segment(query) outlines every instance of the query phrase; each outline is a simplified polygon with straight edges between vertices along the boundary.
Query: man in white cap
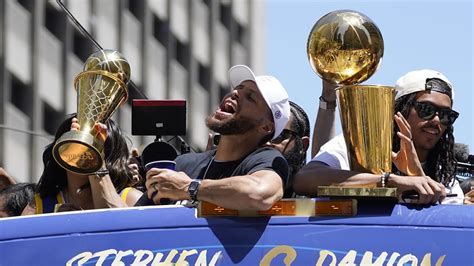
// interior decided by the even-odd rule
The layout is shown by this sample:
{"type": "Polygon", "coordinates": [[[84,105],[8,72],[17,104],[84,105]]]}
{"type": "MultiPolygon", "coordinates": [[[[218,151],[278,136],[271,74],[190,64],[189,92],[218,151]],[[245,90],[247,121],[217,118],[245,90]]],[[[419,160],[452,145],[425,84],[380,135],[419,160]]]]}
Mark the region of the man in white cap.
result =
{"type": "Polygon", "coordinates": [[[385,184],[391,187],[397,187],[399,193],[413,191],[418,195],[418,199],[410,202],[421,204],[429,204],[438,202],[462,204],[463,194],[455,178],[455,163],[453,153],[454,138],[453,133],[453,124],[459,114],[452,109],[453,89],[451,84],[447,78],[439,72],[431,70],[420,70],[410,72],[398,79],[396,84],[395,111],[395,123],[393,145],[393,174],[384,174],[380,175],[350,171],[346,146],[342,134],[336,137],[321,147],[319,153],[313,158],[311,162],[298,172],[294,182],[294,189],[299,195],[314,196],[318,186],[334,184],[347,185],[362,185],[374,183],[385,184]],[[446,198],[447,192],[452,197],[446,198]]]}
{"type": "Polygon", "coordinates": [[[157,203],[163,198],[168,198],[172,200],[197,200],[210,202],[225,208],[241,210],[268,210],[273,204],[282,197],[288,174],[288,165],[281,153],[271,147],[262,147],[266,142],[280,135],[289,119],[290,111],[287,92],[276,78],[271,76],[255,76],[251,69],[243,65],[236,65],[229,70],[229,80],[233,90],[225,96],[216,111],[207,118],[206,123],[209,129],[221,135],[217,149],[201,153],[191,153],[180,156],[176,159],[176,171],[153,168],[147,174],[146,184],[148,197],[157,203]]]}

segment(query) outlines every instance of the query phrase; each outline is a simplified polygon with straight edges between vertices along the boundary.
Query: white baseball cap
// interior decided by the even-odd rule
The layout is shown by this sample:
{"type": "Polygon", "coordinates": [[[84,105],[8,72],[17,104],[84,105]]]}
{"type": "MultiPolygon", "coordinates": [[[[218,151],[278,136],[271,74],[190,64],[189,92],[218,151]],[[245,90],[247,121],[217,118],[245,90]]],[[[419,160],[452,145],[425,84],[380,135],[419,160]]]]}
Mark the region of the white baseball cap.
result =
{"type": "Polygon", "coordinates": [[[397,80],[395,88],[396,92],[395,100],[403,96],[416,92],[427,90],[433,90],[442,92],[449,95],[452,100],[454,97],[454,90],[452,85],[450,81],[441,73],[435,70],[423,69],[409,72],[401,77],[397,80]],[[427,85],[427,81],[431,79],[439,79],[445,82],[449,87],[442,90],[428,86],[427,85]]]}
{"type": "Polygon", "coordinates": [[[288,99],[289,98],[287,92],[280,82],[274,76],[255,76],[252,70],[248,66],[242,65],[236,65],[231,67],[228,72],[230,85],[234,88],[242,83],[243,81],[250,80],[256,83],[259,90],[266,102],[272,113],[275,130],[274,135],[272,139],[276,138],[283,130],[288,122],[290,114],[290,107],[288,99]]]}

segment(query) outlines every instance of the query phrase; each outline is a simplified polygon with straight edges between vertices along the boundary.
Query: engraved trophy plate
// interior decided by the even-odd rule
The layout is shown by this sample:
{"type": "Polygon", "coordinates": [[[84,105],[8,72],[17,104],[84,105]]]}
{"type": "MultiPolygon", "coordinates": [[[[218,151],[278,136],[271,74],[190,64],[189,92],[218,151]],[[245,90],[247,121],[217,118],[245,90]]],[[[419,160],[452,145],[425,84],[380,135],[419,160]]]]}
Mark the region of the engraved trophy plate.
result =
{"type": "Polygon", "coordinates": [[[397,197],[397,189],[389,187],[353,187],[331,186],[319,186],[317,190],[318,197],[393,197],[397,197]]]}

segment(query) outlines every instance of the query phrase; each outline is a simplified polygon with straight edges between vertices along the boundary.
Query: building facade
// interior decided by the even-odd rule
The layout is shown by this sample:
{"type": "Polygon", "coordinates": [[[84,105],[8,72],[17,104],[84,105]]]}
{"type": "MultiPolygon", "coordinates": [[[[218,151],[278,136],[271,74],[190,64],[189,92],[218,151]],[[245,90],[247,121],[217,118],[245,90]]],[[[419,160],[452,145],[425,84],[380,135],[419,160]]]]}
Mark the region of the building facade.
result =
{"type": "MultiPolygon", "coordinates": [[[[205,118],[219,103],[222,96],[228,92],[227,69],[234,64],[248,64],[259,74],[264,70],[264,1],[238,0],[63,0],[63,2],[85,29],[92,34],[97,42],[103,47],[121,52],[131,65],[133,81],[137,89],[129,88],[130,98],[167,99],[187,99],[187,135],[182,137],[196,150],[203,150],[206,144],[208,131],[204,123],[205,118]]],[[[43,169],[42,154],[45,146],[52,142],[57,127],[64,120],[66,115],[76,111],[76,93],[73,86],[74,77],[82,70],[85,59],[98,49],[77,30],[56,2],[45,0],[1,0],[0,8],[0,165],[18,181],[36,183],[43,169]]],[[[131,141],[130,146],[141,147],[153,141],[154,137],[131,136],[131,101],[120,107],[113,117],[131,141]]]]}

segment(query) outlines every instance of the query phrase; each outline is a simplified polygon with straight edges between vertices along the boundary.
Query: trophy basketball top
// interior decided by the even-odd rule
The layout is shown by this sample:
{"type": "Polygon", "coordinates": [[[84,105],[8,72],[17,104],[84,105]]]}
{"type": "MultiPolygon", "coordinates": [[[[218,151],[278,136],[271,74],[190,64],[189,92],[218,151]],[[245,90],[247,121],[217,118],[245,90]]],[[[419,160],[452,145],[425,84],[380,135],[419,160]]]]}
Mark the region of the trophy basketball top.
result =
{"type": "Polygon", "coordinates": [[[84,67],[84,71],[104,71],[108,72],[113,75],[126,85],[130,79],[130,66],[128,62],[119,52],[112,50],[99,50],[88,57],[85,63],[84,67]]]}
{"type": "Polygon", "coordinates": [[[81,78],[89,78],[90,80],[91,75],[96,75],[110,78],[121,90],[125,95],[121,98],[120,104],[124,103],[128,98],[128,89],[127,85],[129,82],[131,73],[130,69],[130,65],[127,60],[117,51],[105,49],[106,50],[100,50],[94,53],[88,57],[84,65],[84,70],[76,76],[74,82],[76,89],[78,88],[77,84],[81,78]]]}
{"type": "Polygon", "coordinates": [[[308,38],[307,45],[307,53],[312,69],[323,79],[334,84],[351,85],[360,83],[371,77],[377,69],[383,56],[384,48],[383,38],[380,31],[374,22],[366,16],[356,11],[348,10],[338,10],[329,13],[320,18],[314,25],[308,38]]]}

